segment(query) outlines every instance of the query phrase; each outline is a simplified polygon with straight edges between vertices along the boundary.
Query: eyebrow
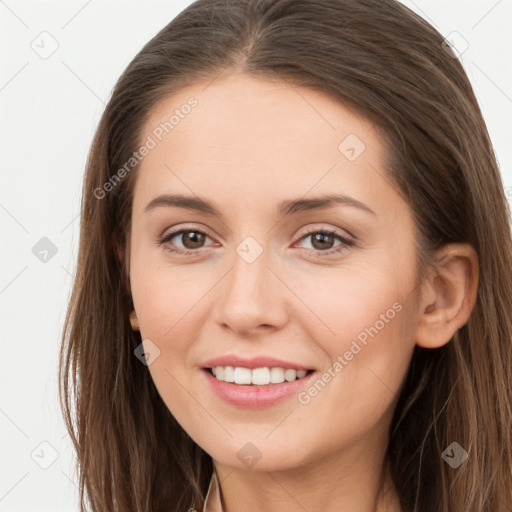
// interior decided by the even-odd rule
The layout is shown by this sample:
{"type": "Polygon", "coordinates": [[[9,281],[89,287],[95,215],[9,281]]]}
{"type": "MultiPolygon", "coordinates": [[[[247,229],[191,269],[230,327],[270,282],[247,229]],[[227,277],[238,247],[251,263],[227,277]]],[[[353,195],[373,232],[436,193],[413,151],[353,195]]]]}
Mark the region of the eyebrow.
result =
{"type": "MultiPolygon", "coordinates": [[[[340,205],[344,205],[360,209],[376,216],[376,214],[370,207],[358,200],[349,196],[337,194],[330,194],[307,199],[283,200],[278,206],[278,211],[281,215],[285,215],[340,205]]],[[[160,207],[175,207],[187,209],[212,215],[223,219],[221,212],[212,204],[197,197],[188,196],[177,194],[165,194],[157,197],[150,201],[145,208],[145,213],[160,207]]]]}

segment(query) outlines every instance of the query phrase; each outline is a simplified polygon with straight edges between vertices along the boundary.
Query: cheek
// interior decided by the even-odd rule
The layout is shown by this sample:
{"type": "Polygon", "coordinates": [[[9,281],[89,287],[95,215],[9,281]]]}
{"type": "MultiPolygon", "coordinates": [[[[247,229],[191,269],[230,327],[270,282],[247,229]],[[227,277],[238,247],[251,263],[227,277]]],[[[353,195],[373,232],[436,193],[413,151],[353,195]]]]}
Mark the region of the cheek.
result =
{"type": "Polygon", "coordinates": [[[410,287],[408,268],[403,267],[402,272],[385,270],[380,273],[350,269],[328,279],[318,279],[302,276],[299,283],[303,294],[307,299],[307,306],[316,315],[303,315],[300,320],[302,327],[328,357],[322,376],[327,385],[320,384],[316,387],[321,390],[322,398],[317,399],[315,389],[301,403],[317,401],[316,407],[332,417],[359,419],[364,422],[364,418],[378,417],[391,402],[405,375],[414,345],[409,297],[410,287]],[[334,402],[341,406],[335,413],[331,408],[334,402]]]}
{"type": "Polygon", "coordinates": [[[134,259],[131,271],[131,290],[135,308],[139,321],[142,336],[155,339],[163,342],[168,339],[176,339],[175,333],[183,329],[189,319],[194,316],[194,310],[211,287],[212,276],[205,272],[200,274],[193,270],[193,265],[177,268],[173,268],[162,263],[148,264],[144,258],[134,259]]]}
{"type": "Polygon", "coordinates": [[[400,316],[406,294],[403,290],[409,289],[404,274],[398,275],[397,269],[380,269],[374,264],[356,268],[347,266],[342,269],[327,269],[331,272],[301,273],[293,276],[294,289],[300,290],[297,294],[302,300],[307,310],[305,315],[295,315],[310,332],[314,323],[324,339],[328,340],[328,351],[332,354],[337,351],[343,353],[348,347],[351,340],[358,337],[363,343],[366,336],[370,336],[367,330],[375,334],[374,325],[381,332],[389,332],[397,327],[395,319],[400,316]],[[371,271],[365,269],[374,267],[371,271]]]}
{"type": "Polygon", "coordinates": [[[144,260],[134,260],[131,282],[133,300],[139,322],[142,340],[150,340],[159,350],[158,356],[148,367],[152,379],[160,395],[170,411],[180,423],[190,429],[189,422],[200,424],[204,421],[200,410],[195,410],[191,405],[191,398],[187,391],[195,388],[198,370],[190,360],[190,349],[200,329],[201,321],[197,315],[201,301],[212,285],[207,278],[203,281],[197,277],[193,278],[190,265],[187,270],[144,265],[144,260]]]}

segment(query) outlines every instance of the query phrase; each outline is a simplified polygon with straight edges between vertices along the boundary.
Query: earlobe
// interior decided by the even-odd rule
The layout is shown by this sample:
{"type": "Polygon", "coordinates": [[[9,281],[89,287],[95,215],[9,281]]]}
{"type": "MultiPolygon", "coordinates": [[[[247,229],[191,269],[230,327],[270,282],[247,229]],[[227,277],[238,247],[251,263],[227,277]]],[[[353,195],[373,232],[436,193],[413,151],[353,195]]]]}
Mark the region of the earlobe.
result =
{"type": "Polygon", "coordinates": [[[467,323],[476,302],[479,269],[478,256],[474,248],[469,244],[447,244],[438,251],[436,258],[439,262],[426,281],[421,303],[415,337],[417,345],[424,348],[438,348],[449,342],[457,331],[467,323]]]}
{"type": "Polygon", "coordinates": [[[133,331],[138,331],[140,330],[137,316],[134,310],[130,314],[130,323],[133,331]]]}

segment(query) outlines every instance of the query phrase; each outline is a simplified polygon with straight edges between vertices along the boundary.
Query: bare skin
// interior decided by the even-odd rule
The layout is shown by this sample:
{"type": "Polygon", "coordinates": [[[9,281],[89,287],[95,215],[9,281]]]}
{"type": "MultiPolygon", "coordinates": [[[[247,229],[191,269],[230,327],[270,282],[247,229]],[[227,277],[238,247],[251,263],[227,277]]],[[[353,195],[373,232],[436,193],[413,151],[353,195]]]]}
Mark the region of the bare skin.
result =
{"type": "Polygon", "coordinates": [[[221,484],[222,501],[226,512],[290,512],[301,511],[400,512],[400,506],[392,479],[386,474],[384,499],[379,491],[379,475],[384,460],[390,422],[415,344],[433,349],[445,344],[467,320],[475,301],[478,263],[474,249],[461,243],[444,247],[444,264],[417,288],[416,244],[412,213],[386,176],[382,140],[374,125],[320,92],[232,73],[211,82],[192,85],[161,101],[149,116],[142,134],[142,141],[192,95],[199,102],[142,160],[135,185],[129,257],[133,301],[132,325],[161,352],[148,369],[166,405],[193,440],[212,456],[221,484]],[[264,409],[241,409],[214,395],[201,364],[208,359],[227,354],[246,356],[269,355],[316,369],[318,378],[331,367],[331,379],[317,395],[295,395],[264,409]],[[336,193],[352,197],[372,211],[345,203],[285,214],[278,211],[280,201],[311,198],[336,193]],[[223,217],[173,206],[159,206],[146,211],[147,204],[161,194],[181,194],[211,202],[223,217]],[[250,235],[262,252],[251,264],[237,253],[237,247],[250,235]],[[249,468],[236,454],[250,441],[262,456],[249,468]],[[358,353],[346,354],[372,325],[375,331],[358,353]],[[162,244],[159,240],[173,231],[187,228],[196,239],[180,234],[162,244]],[[313,234],[323,229],[336,231],[322,240],[313,234]],[[339,372],[332,369],[339,356],[346,362],[339,372]],[[168,252],[171,247],[189,254],[168,252]],[[347,246],[338,235],[353,242],[347,246]]]}

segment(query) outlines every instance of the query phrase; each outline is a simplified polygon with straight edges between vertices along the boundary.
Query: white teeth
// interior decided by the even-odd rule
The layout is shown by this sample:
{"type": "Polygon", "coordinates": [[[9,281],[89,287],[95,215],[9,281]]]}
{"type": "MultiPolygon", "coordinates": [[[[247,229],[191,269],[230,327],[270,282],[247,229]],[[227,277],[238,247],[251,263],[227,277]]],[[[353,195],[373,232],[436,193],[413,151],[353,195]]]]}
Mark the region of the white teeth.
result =
{"type": "Polygon", "coordinates": [[[290,382],[294,380],[296,380],[296,370],[292,369],[286,369],[284,372],[284,377],[286,381],[290,382]]]}
{"type": "Polygon", "coordinates": [[[275,367],[270,369],[270,382],[273,383],[280,383],[284,382],[284,368],[275,367]]]}
{"type": "Polygon", "coordinates": [[[211,367],[212,374],[219,380],[244,385],[259,385],[278,384],[286,381],[289,382],[302,378],[306,375],[307,371],[305,370],[286,369],[279,367],[263,367],[252,369],[241,367],[224,366],[211,367]]]}
{"type": "Polygon", "coordinates": [[[261,368],[257,368],[252,370],[252,379],[251,377],[252,384],[257,385],[266,385],[270,383],[270,372],[269,368],[265,367],[261,368]]]}
{"type": "Polygon", "coordinates": [[[252,371],[249,369],[241,367],[235,367],[234,372],[234,382],[237,384],[251,384],[251,377],[252,371]]]}
{"type": "Polygon", "coordinates": [[[234,367],[230,366],[226,366],[225,368],[224,366],[224,378],[223,380],[227,382],[234,382],[234,367]]]}

